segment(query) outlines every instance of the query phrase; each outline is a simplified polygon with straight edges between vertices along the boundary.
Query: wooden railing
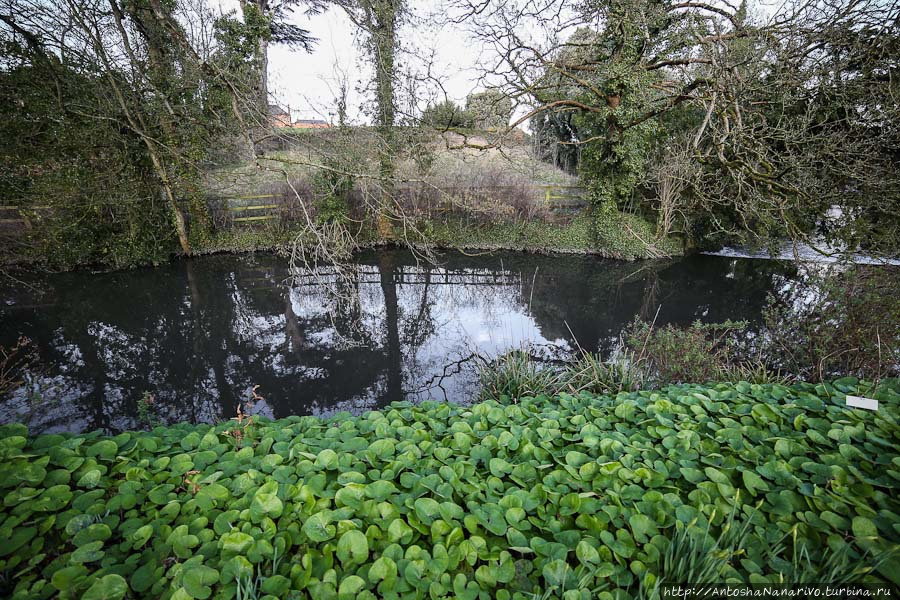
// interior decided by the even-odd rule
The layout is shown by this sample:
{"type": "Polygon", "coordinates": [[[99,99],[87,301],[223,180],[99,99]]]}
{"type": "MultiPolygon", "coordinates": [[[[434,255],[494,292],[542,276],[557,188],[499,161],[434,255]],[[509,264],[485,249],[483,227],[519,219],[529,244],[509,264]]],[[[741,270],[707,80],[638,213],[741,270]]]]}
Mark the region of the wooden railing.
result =
{"type": "Polygon", "coordinates": [[[544,191],[545,201],[549,209],[576,210],[586,207],[588,203],[586,199],[586,189],[580,186],[568,185],[549,185],[539,185],[544,191]]]}
{"type": "Polygon", "coordinates": [[[0,225],[13,225],[12,229],[20,229],[29,230],[33,229],[33,224],[29,212],[41,210],[49,210],[50,206],[32,206],[28,207],[4,205],[0,205],[0,225]],[[18,216],[10,219],[10,214],[18,216]],[[15,224],[19,224],[19,227],[15,227],[15,224]]]}
{"type": "Polygon", "coordinates": [[[278,197],[273,194],[264,194],[262,195],[254,195],[240,196],[232,198],[222,198],[223,209],[232,214],[230,220],[237,223],[267,221],[278,219],[278,215],[271,212],[274,209],[278,209],[281,205],[271,201],[278,197]],[[246,215],[247,212],[260,213],[256,214],[246,215]],[[263,211],[270,211],[267,215],[263,211]]]}
{"type": "MultiPolygon", "coordinates": [[[[276,194],[258,194],[229,197],[214,197],[209,199],[211,209],[218,213],[221,225],[234,224],[248,224],[291,219],[291,207],[295,201],[276,194]]],[[[478,189],[489,195],[493,191],[508,189],[527,193],[536,199],[542,199],[549,210],[559,213],[575,213],[588,206],[585,188],[575,185],[535,184],[528,186],[486,186],[478,189]]],[[[412,191],[416,188],[400,186],[398,193],[412,191]]],[[[464,192],[471,193],[476,190],[465,188],[464,192]]],[[[441,212],[442,208],[434,206],[433,210],[441,212]]],[[[448,188],[445,192],[452,194],[453,190],[448,188]]]]}

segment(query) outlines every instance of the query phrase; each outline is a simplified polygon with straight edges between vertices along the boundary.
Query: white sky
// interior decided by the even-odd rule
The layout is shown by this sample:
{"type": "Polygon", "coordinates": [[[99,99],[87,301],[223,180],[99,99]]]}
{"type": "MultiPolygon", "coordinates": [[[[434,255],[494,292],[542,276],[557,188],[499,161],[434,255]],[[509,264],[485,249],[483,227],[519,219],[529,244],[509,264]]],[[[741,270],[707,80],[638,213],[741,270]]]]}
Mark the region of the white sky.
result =
{"type": "MultiPolygon", "coordinates": [[[[370,82],[371,74],[356,38],[357,30],[341,9],[334,8],[322,14],[310,16],[304,15],[302,3],[289,18],[291,22],[310,31],[318,40],[312,53],[293,51],[283,45],[271,44],[269,50],[269,93],[279,105],[289,108],[294,119],[322,119],[333,122],[337,119],[335,106],[340,72],[348,79],[348,113],[352,124],[371,122],[362,109],[364,103],[371,100],[371,94],[360,93],[360,89],[370,82]]],[[[403,50],[398,57],[402,70],[422,71],[429,57],[434,56],[432,74],[439,78],[448,98],[464,105],[467,94],[486,88],[479,78],[493,53],[467,33],[462,26],[446,23],[445,0],[407,0],[411,15],[399,33],[403,50]]],[[[443,94],[436,85],[423,84],[416,86],[419,99],[416,106],[421,110],[430,102],[444,100],[443,94]]],[[[782,0],[759,0],[752,5],[763,18],[768,17],[782,0]]],[[[237,9],[238,0],[217,0],[221,10],[237,9]]],[[[409,112],[401,106],[399,113],[409,112]]],[[[516,107],[516,113],[523,112],[521,107],[516,107]]]]}
{"type": "MultiPolygon", "coordinates": [[[[305,16],[301,6],[290,18],[291,22],[310,31],[318,40],[313,52],[293,51],[282,45],[272,44],[269,51],[269,92],[285,108],[290,108],[293,118],[336,120],[335,108],[340,71],[344,73],[349,83],[348,113],[352,122],[368,121],[361,109],[363,104],[368,99],[358,91],[370,81],[371,75],[356,38],[356,29],[342,11],[334,9],[319,15],[305,16]]],[[[435,55],[433,73],[438,74],[449,98],[463,104],[469,92],[485,88],[477,83],[478,73],[475,68],[479,60],[478,47],[459,26],[430,27],[424,23],[437,21],[427,18],[427,12],[436,10],[437,0],[422,0],[413,6],[413,22],[403,28],[399,34],[405,51],[400,53],[399,60],[407,66],[422,71],[425,57],[435,55]]],[[[418,93],[432,96],[439,94],[437,86],[418,85],[418,93]]],[[[220,0],[225,7],[232,3],[228,0],[220,0]]],[[[419,101],[422,109],[426,102],[419,101]]]]}

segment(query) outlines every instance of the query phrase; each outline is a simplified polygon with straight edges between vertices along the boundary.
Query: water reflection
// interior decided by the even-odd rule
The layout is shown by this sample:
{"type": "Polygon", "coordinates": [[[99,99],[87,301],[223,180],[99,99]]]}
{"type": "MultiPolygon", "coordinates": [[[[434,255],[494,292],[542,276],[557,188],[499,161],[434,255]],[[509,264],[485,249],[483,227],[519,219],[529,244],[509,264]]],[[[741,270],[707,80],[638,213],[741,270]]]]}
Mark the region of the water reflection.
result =
{"type": "Polygon", "coordinates": [[[565,352],[574,347],[573,334],[583,348],[609,354],[623,328],[637,315],[651,320],[659,308],[659,323],[745,319],[757,322],[767,292],[785,283],[792,274],[773,262],[698,256],[682,260],[630,263],[575,256],[541,256],[504,253],[487,256],[442,255],[438,266],[420,262],[407,252],[387,250],[362,254],[347,278],[323,275],[290,280],[287,262],[273,255],[217,256],[180,261],[160,268],[97,275],[74,273],[49,276],[31,282],[34,287],[7,288],[0,297],[0,345],[10,345],[20,333],[37,341],[45,375],[35,382],[44,399],[33,403],[26,388],[1,401],[2,421],[27,420],[34,431],[138,428],[137,404],[145,391],[153,392],[161,421],[213,422],[230,418],[256,385],[264,400],[255,402],[253,410],[271,417],[369,410],[400,398],[468,401],[477,387],[469,358],[473,352],[493,355],[532,342],[565,352]]]}

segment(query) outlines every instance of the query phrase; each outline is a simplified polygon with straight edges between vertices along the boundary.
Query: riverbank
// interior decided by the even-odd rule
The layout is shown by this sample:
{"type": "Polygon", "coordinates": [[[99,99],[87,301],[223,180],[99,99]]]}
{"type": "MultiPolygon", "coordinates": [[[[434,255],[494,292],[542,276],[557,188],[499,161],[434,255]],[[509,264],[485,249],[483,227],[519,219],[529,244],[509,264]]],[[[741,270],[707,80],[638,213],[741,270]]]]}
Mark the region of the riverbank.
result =
{"type": "MultiPolygon", "coordinates": [[[[363,165],[378,170],[368,162],[376,153],[370,131],[289,131],[281,149],[271,148],[254,160],[209,169],[180,205],[187,227],[187,240],[192,254],[288,249],[296,235],[310,222],[337,220],[359,229],[356,242],[363,248],[389,244],[411,244],[443,249],[581,253],[628,260],[683,255],[683,241],[676,239],[657,239],[655,226],[636,214],[615,213],[602,219],[592,218],[590,191],[580,186],[578,178],[536,158],[531,144],[522,138],[494,140],[492,132],[470,132],[474,137],[463,138],[454,133],[428,135],[415,155],[399,160],[391,201],[395,234],[378,240],[373,201],[384,193],[367,177],[335,179],[328,166],[349,161],[346,171],[355,172],[363,165]],[[480,151],[466,146],[464,141],[489,147],[480,151]],[[358,150],[347,155],[346,142],[358,150]]],[[[74,212],[66,193],[22,204],[0,233],[0,267],[36,267],[61,270],[98,266],[109,269],[161,264],[185,253],[177,238],[173,214],[154,205],[149,197],[115,205],[115,210],[85,218],[74,212]],[[73,220],[92,225],[73,233],[73,220]]]]}
{"type": "Polygon", "coordinates": [[[752,385],[745,383],[676,386],[609,396],[526,397],[508,406],[489,401],[471,406],[400,403],[356,417],[294,417],[275,421],[241,418],[215,426],[181,425],[108,437],[97,434],[28,436],[24,426],[2,426],[0,479],[5,495],[0,531],[8,541],[0,551],[3,594],[15,598],[49,597],[60,592],[85,598],[162,597],[180,598],[287,596],[370,598],[409,594],[466,598],[525,598],[544,593],[591,599],[608,590],[642,598],[660,582],[695,583],[698,571],[710,582],[898,583],[898,558],[885,554],[900,541],[895,525],[900,503],[889,491],[897,486],[900,449],[897,424],[900,396],[887,390],[877,412],[846,408],[845,393],[859,393],[853,381],[834,384],[752,385]]]}
{"type": "MultiPolygon", "coordinates": [[[[581,214],[566,222],[530,221],[499,223],[473,224],[460,220],[448,222],[427,221],[417,225],[417,233],[410,233],[405,240],[379,240],[370,235],[358,235],[359,249],[368,249],[389,245],[409,246],[439,250],[460,250],[476,252],[487,252],[503,250],[545,254],[581,254],[621,260],[633,260],[680,256],[684,254],[679,241],[674,238],[655,240],[648,223],[635,216],[622,214],[622,222],[641,237],[631,234],[622,226],[611,227],[600,233],[588,214],[581,214]],[[598,236],[606,242],[598,243],[598,236]],[[651,241],[646,245],[641,239],[651,241]]],[[[232,253],[266,251],[284,252],[290,250],[297,233],[284,228],[234,228],[213,233],[197,250],[197,254],[232,253]]]]}
{"type": "MultiPolygon", "coordinates": [[[[442,222],[428,221],[417,224],[417,233],[408,232],[406,239],[381,240],[364,231],[357,235],[358,250],[364,250],[387,246],[412,247],[437,250],[461,250],[470,252],[515,251],[545,254],[581,254],[628,261],[681,256],[685,253],[680,241],[675,238],[655,239],[649,224],[637,216],[622,214],[621,221],[627,228],[617,225],[600,232],[588,214],[582,214],[564,222],[542,221],[497,222],[480,224],[468,223],[463,219],[442,222]]],[[[194,242],[192,255],[198,256],[223,253],[235,254],[266,251],[280,253],[290,253],[298,232],[288,227],[276,226],[229,227],[211,232],[194,242]]],[[[162,253],[151,261],[141,260],[135,263],[105,263],[101,257],[71,261],[67,258],[55,256],[50,249],[35,254],[21,255],[1,263],[0,267],[12,272],[37,268],[55,271],[86,269],[107,271],[159,265],[185,256],[172,245],[169,254],[162,253]]]]}

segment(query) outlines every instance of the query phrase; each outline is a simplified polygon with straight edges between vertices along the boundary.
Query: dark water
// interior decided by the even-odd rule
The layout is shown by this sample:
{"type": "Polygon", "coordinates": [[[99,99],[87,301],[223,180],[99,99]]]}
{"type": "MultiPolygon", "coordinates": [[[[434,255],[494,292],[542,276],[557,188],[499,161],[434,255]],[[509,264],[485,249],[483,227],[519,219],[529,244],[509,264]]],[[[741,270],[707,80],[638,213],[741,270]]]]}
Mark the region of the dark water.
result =
{"type": "Polygon", "coordinates": [[[26,421],[34,431],[119,430],[140,427],[137,406],[145,391],[155,395],[154,409],[162,422],[188,421],[213,422],[230,418],[258,385],[253,411],[271,417],[373,409],[399,398],[468,401],[477,390],[472,353],[492,355],[533,342],[563,351],[574,349],[573,335],[584,349],[611,353],[623,328],[637,316],[651,320],[659,309],[659,324],[746,319],[758,323],[767,292],[785,285],[793,276],[791,269],[775,262],[699,255],[675,261],[620,262],[581,256],[545,256],[503,253],[475,257],[445,253],[437,266],[419,261],[408,252],[388,250],[361,254],[349,279],[325,275],[291,280],[286,260],[271,255],[215,256],[184,260],[157,268],[104,274],[74,273],[47,276],[28,281],[34,288],[7,285],[0,293],[0,345],[8,347],[22,334],[37,343],[43,373],[0,403],[0,421],[26,421]]]}

